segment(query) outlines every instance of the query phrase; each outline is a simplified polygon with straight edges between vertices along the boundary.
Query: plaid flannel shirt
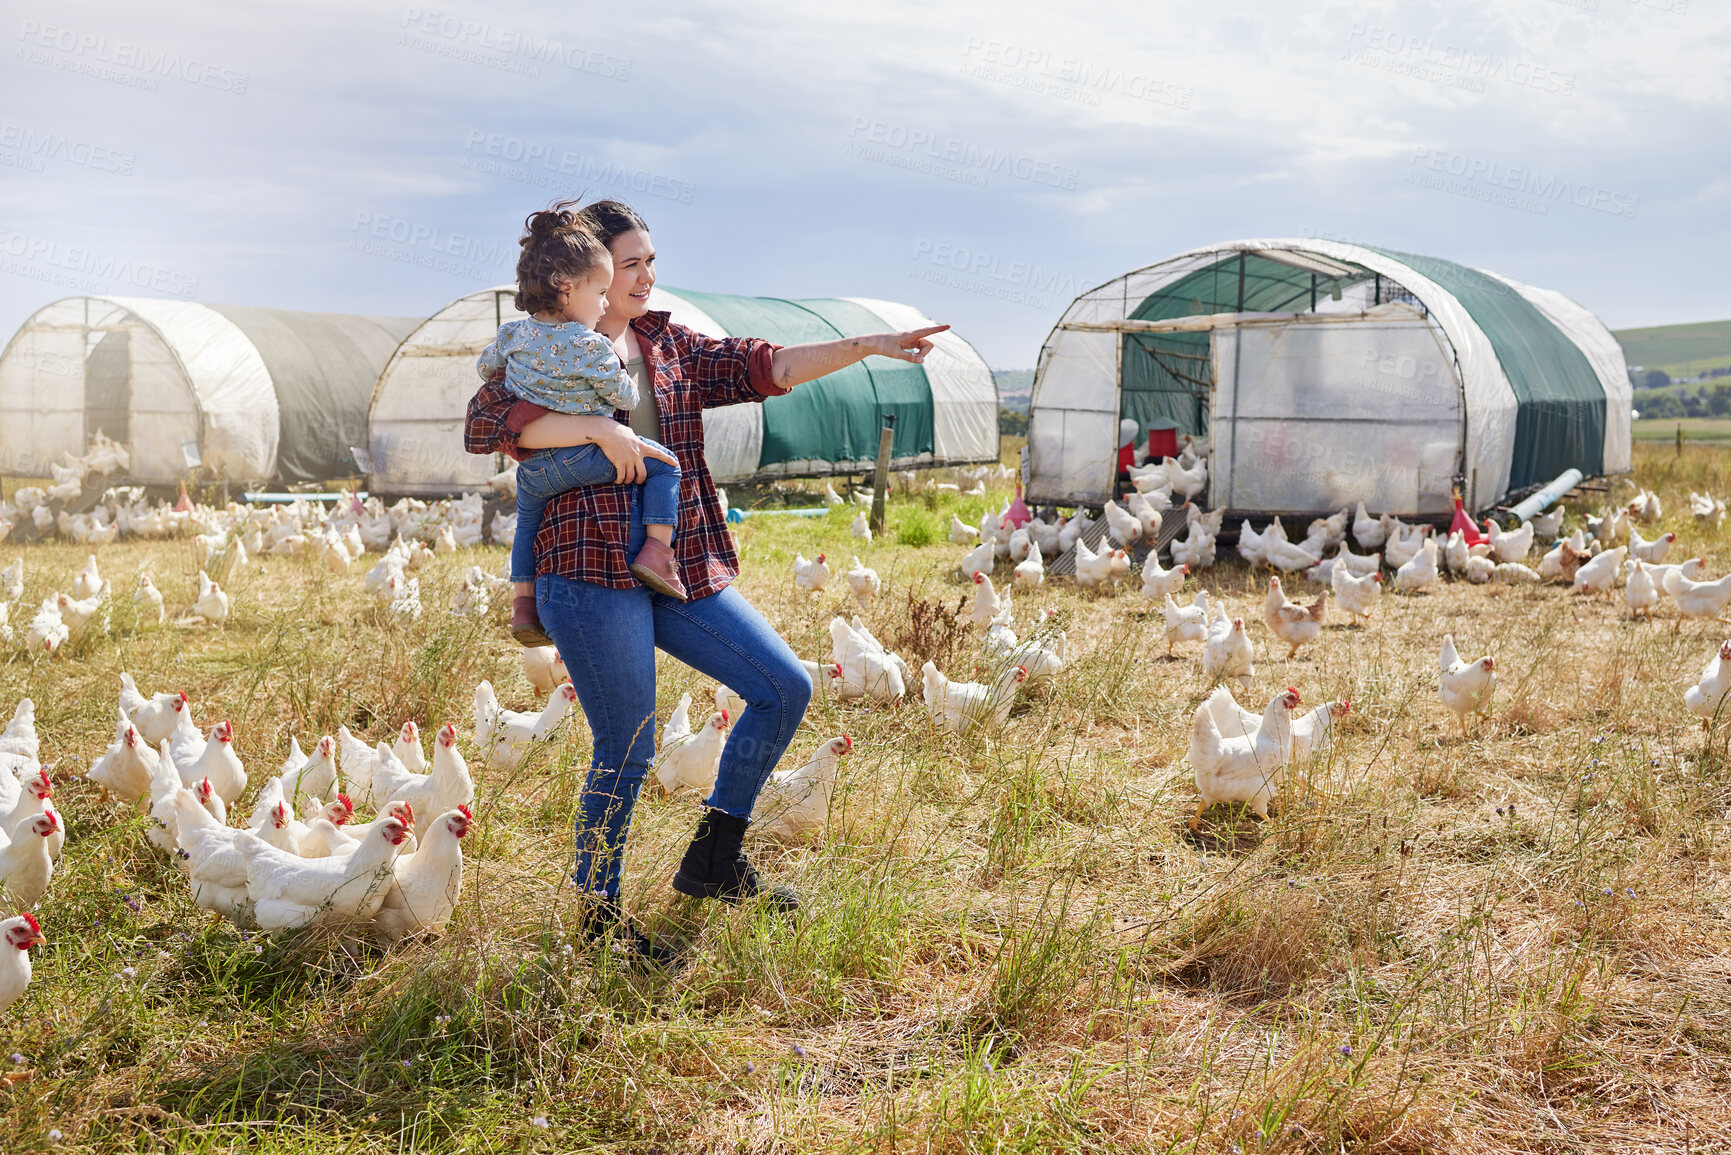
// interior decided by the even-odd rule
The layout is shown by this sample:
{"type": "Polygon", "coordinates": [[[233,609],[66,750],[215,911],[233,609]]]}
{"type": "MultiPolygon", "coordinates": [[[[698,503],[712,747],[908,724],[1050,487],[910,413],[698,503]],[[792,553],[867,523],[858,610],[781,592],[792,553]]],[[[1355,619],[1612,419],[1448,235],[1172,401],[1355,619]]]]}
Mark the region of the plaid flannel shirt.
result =
{"type": "MultiPolygon", "coordinates": [[[[757,401],[789,391],[771,382],[770,361],[778,346],[756,338],[712,338],[671,322],[668,313],[655,311],[632,322],[658,406],[662,443],[678,457],[683,472],[675,549],[683,584],[692,598],[707,596],[727,587],[738,574],[738,561],[705,460],[702,409],[757,401]]],[[[624,486],[603,483],[560,494],[549,503],[535,545],[537,575],[556,575],[622,589],[636,588],[640,583],[630,574],[625,550],[629,524],[629,493],[624,486]]],[[[465,450],[478,454],[504,453],[520,461],[532,451],[519,448],[518,437],[525,425],[548,410],[507,393],[500,373],[486,382],[469,403],[465,428],[465,450]]],[[[627,414],[621,410],[615,419],[626,423],[627,414]]]]}

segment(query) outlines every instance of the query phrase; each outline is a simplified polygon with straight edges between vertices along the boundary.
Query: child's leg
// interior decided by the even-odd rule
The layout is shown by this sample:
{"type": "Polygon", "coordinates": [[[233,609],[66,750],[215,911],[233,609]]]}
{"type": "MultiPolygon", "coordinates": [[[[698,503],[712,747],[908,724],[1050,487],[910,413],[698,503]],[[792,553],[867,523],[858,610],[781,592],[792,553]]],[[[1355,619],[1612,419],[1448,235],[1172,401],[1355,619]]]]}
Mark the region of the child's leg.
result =
{"type": "Polygon", "coordinates": [[[682,474],[680,467],[655,458],[645,457],[646,479],[643,484],[643,516],[646,532],[649,536],[666,544],[670,544],[676,527],[682,474]]]}
{"type": "Polygon", "coordinates": [[[517,518],[510,558],[510,574],[513,584],[511,635],[522,644],[532,646],[549,644],[550,640],[540,625],[534,599],[535,558],[534,543],[544,516],[546,504],[552,495],[547,486],[545,472],[539,462],[534,465],[520,465],[518,471],[517,518]]]}

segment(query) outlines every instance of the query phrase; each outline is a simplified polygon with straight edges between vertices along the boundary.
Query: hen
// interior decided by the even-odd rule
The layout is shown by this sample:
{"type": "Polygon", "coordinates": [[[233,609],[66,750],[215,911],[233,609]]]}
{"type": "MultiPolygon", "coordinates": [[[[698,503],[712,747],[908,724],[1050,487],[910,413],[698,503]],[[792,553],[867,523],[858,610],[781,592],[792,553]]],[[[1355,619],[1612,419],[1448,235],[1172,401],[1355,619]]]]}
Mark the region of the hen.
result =
{"type": "Polygon", "coordinates": [[[814,560],[809,560],[797,552],[793,567],[794,584],[797,588],[821,593],[832,575],[824,553],[819,553],[814,560]]]}
{"type": "Polygon", "coordinates": [[[471,803],[474,797],[474,784],[465,760],[456,744],[456,728],[448,722],[438,733],[434,741],[431,773],[421,774],[408,768],[381,741],[376,751],[378,758],[372,782],[372,796],[378,804],[403,801],[422,814],[437,814],[456,806],[471,803]]]}
{"type": "Polygon", "coordinates": [[[100,574],[95,556],[89,555],[85,567],[75,576],[72,587],[72,596],[76,599],[85,599],[95,596],[101,592],[106,584],[100,574]]]}
{"type": "Polygon", "coordinates": [[[1614,586],[1628,551],[1627,546],[1620,546],[1600,553],[1582,564],[1574,574],[1574,587],[1577,592],[1588,594],[1607,594],[1614,586]]]}
{"type": "Polygon", "coordinates": [[[46,892],[53,873],[54,863],[50,839],[61,830],[57,814],[51,810],[37,815],[10,836],[0,835],[0,888],[15,906],[28,907],[35,906],[46,892]]]}
{"type": "Polygon", "coordinates": [[[513,770],[535,746],[549,744],[558,739],[560,728],[577,698],[575,687],[569,682],[563,684],[552,693],[546,706],[538,713],[515,712],[502,708],[489,681],[481,681],[475,692],[476,740],[486,764],[493,769],[513,770]]]}
{"type": "Polygon", "coordinates": [[[148,792],[160,757],[157,751],[144,741],[136,728],[126,717],[124,711],[118,711],[119,721],[115,739],[102,756],[94,761],[84,777],[102,787],[104,799],[111,790],[126,802],[134,802],[148,792]]]}
{"type": "Polygon", "coordinates": [[[1309,608],[1290,601],[1285,595],[1278,576],[1271,576],[1263,608],[1264,620],[1271,632],[1289,647],[1288,659],[1294,658],[1299,649],[1320,637],[1326,618],[1327,597],[1325,592],[1309,608]]]}
{"type": "Polygon", "coordinates": [[[538,695],[549,695],[556,686],[570,679],[564,662],[554,646],[523,647],[522,658],[524,674],[538,695]]]}
{"type": "Polygon", "coordinates": [[[1382,591],[1382,575],[1377,571],[1363,577],[1355,576],[1343,566],[1336,565],[1332,575],[1332,586],[1336,600],[1342,610],[1357,623],[1365,620],[1376,606],[1382,591]]]}
{"type": "Polygon", "coordinates": [[[1190,572],[1188,565],[1176,564],[1169,569],[1162,568],[1152,550],[1143,564],[1141,594],[1145,600],[1158,601],[1180,592],[1190,572]]]}
{"type": "MultiPolygon", "coordinates": [[[[354,736],[344,724],[336,736],[342,778],[351,797],[364,806],[372,806],[383,800],[374,798],[373,781],[380,757],[376,749],[354,736]]],[[[425,772],[426,762],[419,745],[418,726],[412,719],[401,726],[392,751],[406,769],[418,773],[425,772]]]]}
{"type": "Polygon", "coordinates": [[[989,684],[950,681],[929,659],[922,667],[923,683],[923,699],[933,723],[945,732],[956,735],[965,735],[977,726],[996,733],[1005,724],[1014,703],[1016,691],[1027,679],[1027,670],[1020,666],[1008,666],[989,684]]]}
{"type": "Polygon", "coordinates": [[[1439,660],[1439,696],[1446,707],[1456,715],[1464,737],[1467,733],[1467,715],[1487,712],[1495,689],[1494,660],[1489,655],[1470,663],[1459,658],[1452,634],[1445,634],[1439,660]]]}
{"type": "Polygon", "coordinates": [[[26,644],[29,651],[43,653],[52,657],[70,638],[70,630],[61,618],[55,596],[49,596],[44,599],[26,630],[26,644]]]}
{"type": "Polygon", "coordinates": [[[965,577],[971,579],[975,573],[992,573],[996,557],[994,540],[987,538],[963,555],[957,566],[958,571],[965,577]]]}
{"type": "Polygon", "coordinates": [[[1367,551],[1379,550],[1385,543],[1388,535],[1387,522],[1383,519],[1372,518],[1368,515],[1364,502],[1360,501],[1357,505],[1356,513],[1352,522],[1352,533],[1361,548],[1367,551]]]}
{"type": "Polygon", "coordinates": [[[246,861],[246,890],[257,926],[269,932],[319,925],[341,925],[351,920],[371,919],[383,903],[393,878],[390,867],[409,831],[405,825],[392,816],[377,825],[351,854],[309,860],[276,848],[249,832],[241,832],[236,844],[246,861]]]}
{"type": "Polygon", "coordinates": [[[706,790],[713,786],[729,729],[729,716],[724,710],[713,713],[695,734],[689,728],[688,719],[689,695],[685,695],[664,730],[661,742],[651,769],[664,792],[670,795],[685,787],[706,790]]]}
{"type": "Polygon", "coordinates": [[[1708,728],[1712,720],[1721,713],[1727,692],[1731,690],[1731,640],[1727,640],[1719,648],[1703,669],[1697,684],[1685,692],[1685,705],[1693,713],[1703,718],[1703,729],[1708,728]]]}
{"type": "Polygon", "coordinates": [[[1641,560],[1634,560],[1629,563],[1630,570],[1624,589],[1626,603],[1634,615],[1648,615],[1659,600],[1659,589],[1651,572],[1641,560]]]}
{"type": "MultiPolygon", "coordinates": [[[[1333,722],[1350,712],[1351,702],[1343,699],[1322,704],[1290,722],[1292,739],[1291,762],[1301,764],[1327,749],[1332,737],[1333,722]]],[[[1228,690],[1223,686],[1216,689],[1205,703],[1224,737],[1247,737],[1253,735],[1261,724],[1260,716],[1245,710],[1237,704],[1228,690]]]]}
{"type": "Polygon", "coordinates": [[[1717,531],[1725,515],[1725,507],[1723,502],[1709,494],[1690,492],[1689,497],[1691,512],[1697,523],[1703,528],[1717,531]]]}
{"type": "Polygon", "coordinates": [[[1731,602],[1731,574],[1716,581],[1698,582],[1685,577],[1680,568],[1665,575],[1664,588],[1670,594],[1682,617],[1697,618],[1718,618],[1723,616],[1727,604],[1731,602]]]}
{"type": "Polygon", "coordinates": [[[1296,689],[1289,687],[1270,700],[1254,734],[1241,737],[1225,737],[1207,703],[1198,707],[1193,716],[1189,755],[1200,797],[1196,811],[1187,824],[1190,830],[1197,831],[1202,814],[1211,806],[1222,803],[1248,803],[1259,818],[1267,818],[1269,800],[1275,795],[1292,754],[1291,713],[1302,701],[1296,689]]]}
{"type": "Polygon", "coordinates": [[[0,1014],[23,995],[32,978],[32,962],[29,956],[29,949],[46,941],[35,914],[27,912],[0,921],[0,1014]]]}
{"type": "Polygon", "coordinates": [[[1243,618],[1226,619],[1223,613],[1210,627],[1201,658],[1202,671],[1212,684],[1232,677],[1247,681],[1254,677],[1253,647],[1245,632],[1243,618]]]}
{"type": "Polygon", "coordinates": [[[757,800],[753,828],[784,843],[802,841],[820,830],[826,820],[841,758],[852,751],[853,745],[849,736],[842,735],[823,743],[806,763],[792,770],[776,772],[765,785],[757,800]]]}
{"type": "Polygon", "coordinates": [[[1164,621],[1164,639],[1168,647],[1168,656],[1172,655],[1173,646],[1178,642],[1206,642],[1209,613],[1209,600],[1206,590],[1199,590],[1190,606],[1181,607],[1175,603],[1170,594],[1166,596],[1162,610],[1164,621]]]}
{"type": "Polygon", "coordinates": [[[979,531],[961,520],[958,516],[952,513],[952,521],[949,534],[949,539],[952,544],[966,545],[976,544],[979,539],[979,531]]]}
{"type": "Polygon", "coordinates": [[[1123,549],[1114,549],[1097,555],[1090,550],[1085,541],[1078,539],[1074,550],[1076,579],[1077,583],[1084,588],[1095,589],[1114,585],[1129,573],[1130,567],[1128,556],[1123,549]]]}
{"type": "Polygon", "coordinates": [[[1676,533],[1668,532],[1651,541],[1642,538],[1638,531],[1631,530],[1629,546],[1629,557],[1650,564],[1661,564],[1676,540],[1676,533]]]}
{"type": "Polygon", "coordinates": [[[19,556],[3,570],[0,570],[0,602],[13,602],[22,598],[24,590],[24,560],[19,556]]]}
{"type": "Polygon", "coordinates": [[[905,665],[899,656],[886,650],[868,630],[835,616],[829,627],[832,642],[831,659],[837,669],[835,691],[842,700],[856,700],[863,697],[886,703],[898,701],[906,692],[905,665]]]}
{"type": "Polygon", "coordinates": [[[399,853],[391,864],[391,881],[384,899],[373,918],[372,935],[382,943],[393,944],[421,931],[442,931],[451,918],[461,891],[463,867],[462,841],[473,823],[473,815],[468,805],[460,805],[436,817],[414,853],[399,853]]]}
{"type": "Polygon", "coordinates": [[[1042,551],[1038,543],[1030,542],[1030,547],[1026,557],[1015,565],[1012,571],[1013,586],[1018,589],[1030,590],[1039,588],[1044,580],[1045,574],[1042,551]]]}
{"type": "Polygon", "coordinates": [[[844,578],[861,609],[869,609],[881,590],[881,581],[876,571],[863,565],[858,556],[854,555],[852,559],[852,567],[844,573],[844,578]]]}
{"type": "Polygon", "coordinates": [[[141,736],[153,746],[170,737],[178,724],[179,712],[187,708],[187,699],[184,693],[159,692],[147,700],[140,694],[131,674],[122,672],[119,706],[138,729],[141,736]]]}
{"type": "Polygon", "coordinates": [[[998,616],[1003,601],[994,588],[989,577],[983,573],[975,573],[972,580],[976,586],[976,594],[970,617],[973,626],[982,629],[998,616]]]}
{"type": "Polygon", "coordinates": [[[140,573],[133,597],[133,602],[140,622],[162,626],[165,620],[165,609],[163,596],[148,573],[140,573]]]}
{"type": "Polygon", "coordinates": [[[1424,589],[1434,583],[1438,577],[1438,547],[1434,539],[1427,538],[1413,556],[1397,568],[1393,587],[1399,592],[1414,592],[1424,589]]]}

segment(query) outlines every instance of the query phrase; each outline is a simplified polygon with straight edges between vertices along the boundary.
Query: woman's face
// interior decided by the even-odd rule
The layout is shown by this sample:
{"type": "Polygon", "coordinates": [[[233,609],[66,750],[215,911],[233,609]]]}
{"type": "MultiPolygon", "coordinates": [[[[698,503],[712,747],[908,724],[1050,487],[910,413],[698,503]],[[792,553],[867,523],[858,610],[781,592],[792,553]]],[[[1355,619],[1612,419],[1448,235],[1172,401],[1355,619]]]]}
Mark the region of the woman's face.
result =
{"type": "Polygon", "coordinates": [[[649,292],[655,281],[655,253],[649,233],[642,230],[631,230],[614,238],[609,247],[613,260],[613,276],[607,292],[607,318],[621,317],[627,321],[643,316],[649,308],[649,292]]]}

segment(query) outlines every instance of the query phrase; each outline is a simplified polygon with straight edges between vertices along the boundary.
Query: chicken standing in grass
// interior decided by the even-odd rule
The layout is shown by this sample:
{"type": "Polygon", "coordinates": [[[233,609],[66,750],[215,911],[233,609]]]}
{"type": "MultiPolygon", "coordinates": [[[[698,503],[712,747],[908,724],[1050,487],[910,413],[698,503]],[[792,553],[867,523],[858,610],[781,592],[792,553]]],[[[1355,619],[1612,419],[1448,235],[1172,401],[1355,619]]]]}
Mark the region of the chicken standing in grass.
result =
{"type": "Polygon", "coordinates": [[[272,932],[316,925],[339,926],[352,920],[370,920],[382,906],[393,879],[391,866],[410,831],[396,818],[388,818],[376,826],[351,854],[310,860],[276,848],[249,832],[241,832],[236,844],[246,861],[247,896],[252,905],[253,918],[262,930],[272,932]]]}
{"type": "Polygon", "coordinates": [[[538,695],[547,695],[560,684],[569,680],[569,675],[564,662],[554,646],[522,647],[522,661],[525,676],[538,695]]]}
{"type": "Polygon", "coordinates": [[[963,545],[973,545],[978,543],[980,535],[978,529],[964,522],[957,516],[952,513],[952,520],[948,538],[952,544],[963,545]]]}
{"type": "Polygon", "coordinates": [[[1253,647],[1245,631],[1243,618],[1226,619],[1223,614],[1210,625],[1201,660],[1202,671],[1212,685],[1232,677],[1247,681],[1254,677],[1253,647]]]}
{"type": "Polygon", "coordinates": [[[502,770],[514,769],[534,746],[549,744],[558,738],[561,727],[577,698],[575,687],[567,681],[552,693],[546,706],[538,713],[519,712],[503,709],[490,682],[484,681],[477,686],[474,705],[476,742],[488,767],[502,770]]]}
{"type": "Polygon", "coordinates": [[[200,619],[211,625],[222,625],[228,618],[231,606],[229,595],[201,569],[199,573],[199,595],[190,610],[190,617],[200,619]]]}
{"type": "MultiPolygon", "coordinates": [[[[1350,712],[1351,702],[1343,699],[1318,705],[1302,716],[1291,719],[1292,764],[1301,764],[1326,750],[1332,739],[1333,723],[1350,712]]],[[[1213,715],[1222,735],[1229,738],[1253,736],[1260,725],[1262,717],[1241,708],[1223,685],[1215,690],[1205,704],[1213,715]]]]}
{"type": "Polygon", "coordinates": [[[821,830],[827,818],[841,758],[852,751],[854,745],[848,736],[842,735],[821,744],[806,763],[790,771],[778,771],[771,776],[757,799],[753,821],[753,829],[784,842],[801,842],[821,830]]]}
{"type": "Polygon", "coordinates": [[[166,616],[163,596],[148,573],[140,573],[133,599],[139,622],[162,626],[166,616]]]}
{"type": "Polygon", "coordinates": [[[1113,588],[1129,573],[1130,567],[1128,556],[1123,549],[1113,549],[1096,555],[1083,539],[1077,538],[1074,552],[1076,580],[1081,587],[1089,589],[1113,588]]]}
{"type": "Polygon", "coordinates": [[[53,656],[70,640],[70,630],[60,616],[56,598],[51,596],[44,599],[26,631],[27,650],[33,654],[39,653],[53,656]]]}
{"type": "Polygon", "coordinates": [[[1038,589],[1042,584],[1045,577],[1043,555],[1040,546],[1035,542],[1030,542],[1029,550],[1025,558],[1015,565],[1012,572],[1012,581],[1014,588],[1026,590],[1038,589]]]}
{"type": "Polygon", "coordinates": [[[168,738],[176,728],[181,710],[188,708],[188,700],[184,692],[160,692],[147,699],[140,693],[131,675],[123,672],[121,676],[121,690],[118,704],[146,741],[154,745],[168,738]]]}
{"type": "Polygon", "coordinates": [[[797,552],[793,567],[794,584],[797,588],[821,593],[832,575],[824,553],[819,553],[814,560],[809,560],[797,552]]]}
{"type": "Polygon", "coordinates": [[[84,599],[96,596],[104,589],[105,583],[100,574],[95,556],[89,555],[86,566],[75,576],[72,587],[72,597],[76,599],[84,599]]]}
{"type": "Polygon", "coordinates": [[[29,956],[30,948],[40,945],[46,941],[38,920],[34,914],[26,912],[0,921],[0,1014],[5,1011],[24,994],[32,978],[32,961],[29,956]]]}
{"type": "Polygon", "coordinates": [[[455,725],[448,723],[435,736],[431,771],[425,774],[418,773],[405,766],[382,741],[376,749],[377,761],[373,776],[371,794],[377,804],[401,801],[409,804],[416,813],[437,814],[456,806],[470,804],[474,798],[474,784],[465,759],[456,745],[457,737],[455,725]]]}
{"type": "Polygon", "coordinates": [[[1467,715],[1487,713],[1494,693],[1496,679],[1493,658],[1487,655],[1473,662],[1463,661],[1458,655],[1452,634],[1444,634],[1439,661],[1439,695],[1443,703],[1457,718],[1464,738],[1467,733],[1467,715]]]}
{"type": "Polygon", "coordinates": [[[977,572],[971,577],[977,589],[970,619],[975,628],[984,628],[1000,614],[1002,600],[994,588],[989,577],[983,573],[977,572]]]}
{"type": "Polygon", "coordinates": [[[1331,582],[1337,604],[1355,622],[1361,622],[1367,619],[1376,606],[1382,591],[1382,575],[1377,571],[1363,577],[1355,576],[1345,566],[1337,565],[1333,571],[1331,582]]]}
{"type": "Polygon", "coordinates": [[[84,776],[103,788],[103,798],[111,791],[127,802],[134,802],[148,793],[160,756],[156,750],[143,740],[137,729],[126,717],[124,711],[118,711],[119,721],[115,739],[102,756],[94,761],[84,776]]]}
{"type": "Polygon", "coordinates": [[[689,709],[689,695],[685,695],[665,729],[651,770],[665,793],[671,795],[683,788],[707,790],[713,787],[729,730],[729,715],[724,711],[718,711],[709,716],[702,727],[694,733],[687,726],[682,734],[678,725],[682,712],[689,709]]]}
{"type": "Polygon", "coordinates": [[[12,903],[22,907],[34,907],[47,891],[53,872],[54,862],[50,839],[61,830],[56,812],[46,811],[35,816],[10,839],[0,834],[0,890],[12,903]]]}
{"type": "MultiPolygon", "coordinates": [[[[1723,502],[1709,494],[1690,492],[1689,497],[1691,512],[1697,523],[1701,528],[1712,531],[1718,531],[1725,514],[1725,506],[1723,502]]],[[[0,593],[0,598],[4,597],[4,593],[0,593]]]]}
{"type": "Polygon", "coordinates": [[[1587,594],[1607,594],[1613,589],[1628,552],[1628,547],[1620,546],[1601,553],[1583,563],[1576,571],[1573,584],[1577,592],[1587,594]]]}
{"type": "Polygon", "coordinates": [[[1633,615],[1648,615],[1659,600],[1659,591],[1656,581],[1647,566],[1640,559],[1629,562],[1630,570],[1624,589],[1626,603],[1633,615]]]}
{"type": "Polygon", "coordinates": [[[1297,689],[1289,687],[1271,699],[1254,734],[1241,737],[1226,737],[1206,702],[1197,708],[1193,716],[1189,755],[1200,797],[1196,812],[1188,821],[1189,830],[1195,831],[1205,810],[1214,805],[1225,803],[1248,804],[1260,819],[1268,817],[1268,803],[1277,791],[1292,756],[1291,713],[1302,701],[1297,689]]]}
{"type": "Polygon", "coordinates": [[[965,735],[978,726],[993,734],[1004,726],[1013,705],[1016,691],[1027,679],[1027,670],[1019,666],[1006,667],[990,684],[951,681],[938,670],[934,663],[928,660],[922,665],[923,699],[933,723],[948,734],[965,735]]]}
{"type": "Polygon", "coordinates": [[[1319,638],[1326,622],[1327,594],[1322,594],[1309,608],[1291,601],[1285,595],[1279,576],[1271,576],[1263,607],[1264,620],[1271,632],[1289,647],[1288,659],[1295,657],[1300,648],[1319,638]]]}
{"type": "Polygon", "coordinates": [[[0,570],[0,602],[13,602],[22,598],[24,590],[24,579],[25,569],[22,557],[18,556],[4,570],[0,570]]]}
{"type": "Polygon", "coordinates": [[[1209,600],[1206,590],[1198,590],[1190,606],[1180,607],[1169,594],[1165,598],[1162,610],[1164,621],[1163,638],[1168,648],[1167,655],[1172,656],[1173,646],[1179,642],[1205,642],[1207,638],[1207,625],[1209,618],[1209,600]]]}
{"type": "Polygon", "coordinates": [[[1142,572],[1141,597],[1151,602],[1157,602],[1180,591],[1190,572],[1189,565],[1177,564],[1168,569],[1161,567],[1155,553],[1151,551],[1144,562],[1142,572]]]}
{"type": "Polygon", "coordinates": [[[1438,578],[1438,546],[1433,538],[1426,538],[1413,556],[1398,567],[1395,574],[1394,589],[1398,592],[1416,592],[1432,585],[1438,578]]]}
{"type": "Polygon", "coordinates": [[[474,823],[473,813],[467,805],[459,805],[440,814],[426,829],[426,833],[413,853],[399,853],[391,864],[391,881],[384,899],[373,918],[372,935],[380,943],[393,944],[421,931],[442,931],[452,916],[461,891],[463,868],[462,841],[474,823]]]}
{"type": "Polygon", "coordinates": [[[863,565],[858,556],[854,555],[852,559],[852,567],[844,573],[844,578],[861,609],[869,609],[881,590],[881,581],[876,571],[863,565]]]}

